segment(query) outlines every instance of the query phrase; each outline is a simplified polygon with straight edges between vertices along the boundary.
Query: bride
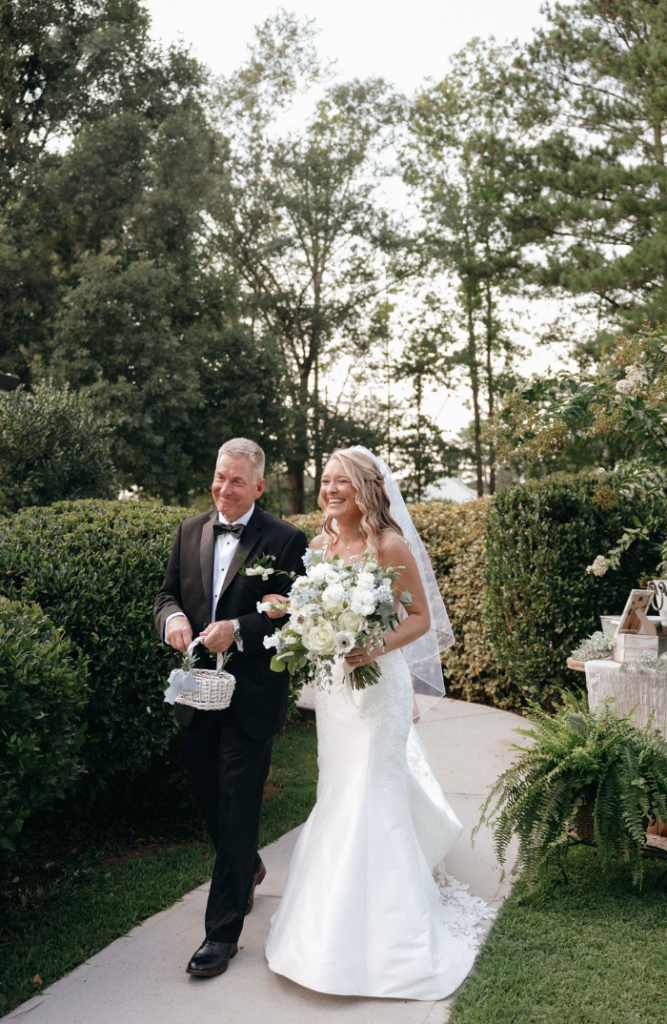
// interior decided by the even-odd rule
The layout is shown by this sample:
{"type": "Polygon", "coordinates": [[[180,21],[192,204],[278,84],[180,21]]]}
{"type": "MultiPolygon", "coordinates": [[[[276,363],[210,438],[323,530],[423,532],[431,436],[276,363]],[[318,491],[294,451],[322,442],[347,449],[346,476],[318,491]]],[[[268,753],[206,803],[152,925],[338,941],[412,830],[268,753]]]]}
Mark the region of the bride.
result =
{"type": "Polygon", "coordinates": [[[488,914],[485,904],[439,870],[436,883],[434,871],[463,830],[431,772],[411,718],[444,692],[439,651],[454,641],[430,563],[389,469],[366,449],[356,447],[334,451],[323,472],[319,502],[325,513],[324,532],[312,541],[311,547],[348,564],[370,556],[384,566],[404,567],[396,584],[397,594],[409,589],[412,601],[396,630],[387,632],[383,649],[354,648],[347,657],[348,669],[376,660],[382,671],[378,683],[359,690],[352,688],[341,661],[332,681],[316,685],[319,778],[316,803],[295,847],[283,898],[272,921],[265,949],[270,969],[305,987],[329,994],[436,1000],[451,994],[470,972],[479,942],[479,921],[488,914]]]}

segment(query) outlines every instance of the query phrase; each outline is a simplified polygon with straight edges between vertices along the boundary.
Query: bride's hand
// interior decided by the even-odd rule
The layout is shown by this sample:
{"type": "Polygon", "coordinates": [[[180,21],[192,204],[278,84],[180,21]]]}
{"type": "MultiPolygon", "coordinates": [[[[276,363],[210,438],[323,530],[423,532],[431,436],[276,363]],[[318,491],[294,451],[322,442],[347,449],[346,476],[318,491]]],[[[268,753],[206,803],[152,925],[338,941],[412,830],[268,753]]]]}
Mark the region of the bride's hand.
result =
{"type": "Polygon", "coordinates": [[[377,647],[369,649],[365,648],[355,647],[348,652],[345,660],[350,669],[354,669],[364,665],[369,664],[377,659],[383,652],[383,648],[377,647]]]}
{"type": "Polygon", "coordinates": [[[289,612],[289,600],[281,594],[269,594],[263,596],[261,604],[272,604],[271,608],[264,613],[270,618],[275,619],[284,617],[289,612]]]}

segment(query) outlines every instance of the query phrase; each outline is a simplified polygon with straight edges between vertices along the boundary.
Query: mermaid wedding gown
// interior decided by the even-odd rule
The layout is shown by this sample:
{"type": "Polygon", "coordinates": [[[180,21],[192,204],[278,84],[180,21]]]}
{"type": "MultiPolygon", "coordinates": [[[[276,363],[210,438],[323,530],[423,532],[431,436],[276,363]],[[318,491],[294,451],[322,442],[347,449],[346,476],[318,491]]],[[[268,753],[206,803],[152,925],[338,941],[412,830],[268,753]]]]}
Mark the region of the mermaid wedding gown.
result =
{"type": "Polygon", "coordinates": [[[319,779],[315,806],[298,839],[291,862],[284,895],[271,924],[265,952],[271,969],[307,988],[330,994],[429,1000],[443,999],[460,985],[472,967],[481,935],[480,920],[490,915],[485,904],[440,870],[435,881],[433,872],[463,829],[443,796],[412,723],[413,692],[410,674],[400,650],[380,656],[381,681],[362,690],[352,689],[339,664],[331,681],[319,679],[316,689],[319,779]]]}

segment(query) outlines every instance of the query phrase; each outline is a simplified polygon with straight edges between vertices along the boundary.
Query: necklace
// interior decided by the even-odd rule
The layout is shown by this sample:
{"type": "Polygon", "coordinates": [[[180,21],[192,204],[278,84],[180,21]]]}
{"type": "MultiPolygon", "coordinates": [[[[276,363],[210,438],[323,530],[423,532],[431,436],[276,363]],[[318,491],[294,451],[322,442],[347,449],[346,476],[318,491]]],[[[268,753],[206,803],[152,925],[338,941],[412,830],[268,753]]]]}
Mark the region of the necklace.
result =
{"type": "MultiPolygon", "coordinates": [[[[349,545],[347,545],[343,543],[342,546],[345,551],[349,551],[354,547],[356,546],[354,542],[349,545]]],[[[358,544],[358,541],[355,543],[358,544]]]]}

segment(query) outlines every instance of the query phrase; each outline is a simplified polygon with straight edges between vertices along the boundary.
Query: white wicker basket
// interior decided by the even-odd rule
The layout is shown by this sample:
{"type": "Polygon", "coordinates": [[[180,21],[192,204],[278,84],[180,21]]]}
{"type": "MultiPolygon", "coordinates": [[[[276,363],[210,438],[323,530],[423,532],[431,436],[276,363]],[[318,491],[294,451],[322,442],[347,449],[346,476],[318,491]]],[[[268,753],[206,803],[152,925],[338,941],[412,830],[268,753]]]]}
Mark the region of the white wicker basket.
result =
{"type": "MultiPolygon", "coordinates": [[[[175,703],[186,705],[201,710],[221,710],[226,708],[230,705],[236,681],[232,675],[221,668],[222,654],[217,655],[217,669],[209,669],[193,668],[191,672],[198,684],[197,690],[183,690],[175,699],[175,703]]],[[[188,648],[188,653],[201,641],[202,637],[197,637],[188,648]]]]}

